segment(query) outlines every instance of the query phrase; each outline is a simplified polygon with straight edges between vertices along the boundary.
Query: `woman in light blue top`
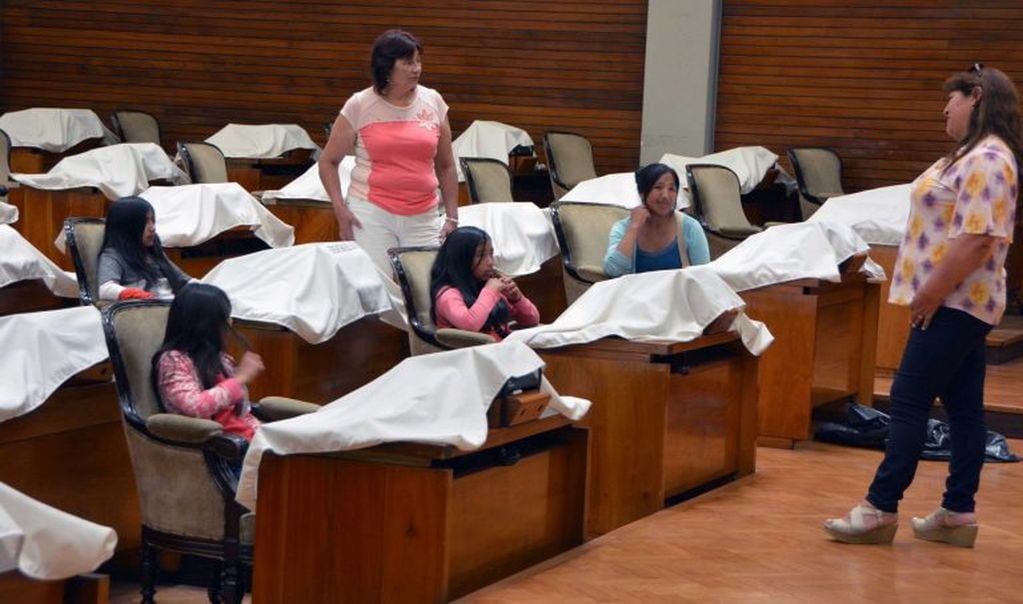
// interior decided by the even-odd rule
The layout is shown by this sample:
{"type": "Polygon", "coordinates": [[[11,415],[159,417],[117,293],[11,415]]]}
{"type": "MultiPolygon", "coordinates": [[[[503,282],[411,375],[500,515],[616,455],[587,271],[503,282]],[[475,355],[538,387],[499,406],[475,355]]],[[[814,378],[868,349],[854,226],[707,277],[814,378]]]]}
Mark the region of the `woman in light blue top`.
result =
{"type": "Polygon", "coordinates": [[[707,264],[710,260],[707,240],[699,221],[675,209],[680,181],[677,172],[666,164],[654,163],[639,169],[634,175],[642,203],[631,211],[631,216],[615,223],[610,231],[608,249],[603,262],[604,271],[610,278],[626,274],[683,268],[690,265],[707,264]]]}

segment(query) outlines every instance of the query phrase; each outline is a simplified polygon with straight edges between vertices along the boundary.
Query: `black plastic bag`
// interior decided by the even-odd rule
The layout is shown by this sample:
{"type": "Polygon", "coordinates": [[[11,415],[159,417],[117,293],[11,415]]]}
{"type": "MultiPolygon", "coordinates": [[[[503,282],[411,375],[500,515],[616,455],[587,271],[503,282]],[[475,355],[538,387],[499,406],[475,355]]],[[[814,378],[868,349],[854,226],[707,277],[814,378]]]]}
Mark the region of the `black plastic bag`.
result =
{"type": "MultiPolygon", "coordinates": [[[[822,422],[817,425],[814,438],[824,442],[878,449],[885,449],[891,419],[888,415],[873,408],[849,402],[846,409],[846,422],[822,422]]],[[[951,456],[951,446],[950,429],[948,424],[930,418],[927,427],[927,432],[921,459],[930,460],[948,460],[951,456]]],[[[986,440],[985,461],[994,462],[1017,462],[1021,459],[1010,451],[1005,436],[988,430],[986,440]]]]}

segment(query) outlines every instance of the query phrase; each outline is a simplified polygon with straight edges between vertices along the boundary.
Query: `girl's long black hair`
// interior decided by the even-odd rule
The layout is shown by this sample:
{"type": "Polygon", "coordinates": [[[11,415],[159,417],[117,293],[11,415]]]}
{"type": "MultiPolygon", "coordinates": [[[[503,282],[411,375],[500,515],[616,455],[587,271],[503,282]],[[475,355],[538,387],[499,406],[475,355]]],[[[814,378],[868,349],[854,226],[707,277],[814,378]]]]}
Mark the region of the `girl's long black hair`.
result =
{"type": "Polygon", "coordinates": [[[174,350],[187,354],[191,358],[205,389],[216,386],[218,375],[224,372],[222,356],[224,349],[224,338],[231,312],[231,304],[225,292],[216,286],[200,283],[189,283],[176,295],[170,309],[163,343],[152,359],[153,377],[155,383],[160,355],[167,351],[174,350]]]}
{"type": "MultiPolygon", "coordinates": [[[[431,270],[430,298],[431,302],[431,317],[436,324],[435,302],[439,291],[445,287],[453,287],[460,292],[466,305],[472,307],[486,282],[475,279],[472,272],[477,251],[490,239],[486,232],[476,227],[459,227],[447,235],[446,239],[440,247],[431,270]]],[[[502,298],[491,312],[482,329],[485,332],[493,329],[503,336],[507,334],[507,325],[511,316],[510,308],[502,298]]]]}
{"type": "Polygon", "coordinates": [[[187,282],[173,266],[163,250],[158,236],[154,237],[154,244],[149,248],[143,247],[142,238],[148,216],[154,214],[153,206],[146,200],[140,197],[124,197],[111,204],[106,217],[104,238],[100,251],[110,248],[118,252],[131,270],[144,276],[146,283],[146,289],[152,288],[161,277],[167,278],[172,290],[176,294],[187,282]]]}

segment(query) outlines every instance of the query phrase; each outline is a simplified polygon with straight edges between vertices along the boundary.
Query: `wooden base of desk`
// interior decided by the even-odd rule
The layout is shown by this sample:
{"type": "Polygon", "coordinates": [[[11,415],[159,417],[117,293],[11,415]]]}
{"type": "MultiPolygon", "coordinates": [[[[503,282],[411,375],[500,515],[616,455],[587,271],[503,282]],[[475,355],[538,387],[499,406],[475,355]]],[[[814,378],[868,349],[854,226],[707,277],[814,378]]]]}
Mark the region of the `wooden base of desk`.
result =
{"type": "Polygon", "coordinates": [[[749,475],[755,468],[757,359],[745,350],[732,333],[704,337],[689,343],[643,343],[612,339],[555,349],[537,350],[546,363],[545,374],[559,393],[591,399],[593,405],[581,424],[591,429],[591,452],[587,533],[602,534],[662,509],[666,499],[724,477],[749,475]]]}
{"type": "Polygon", "coordinates": [[[877,328],[877,312],[880,288],[877,284],[867,283],[863,274],[846,274],[840,284],[814,280],[802,280],[741,292],[748,316],[767,325],[775,339],[761,357],[760,364],[758,443],[766,445],[777,444],[790,448],[793,441],[811,439],[811,418],[813,407],[851,397],[866,405],[872,404],[877,328]]]}
{"type": "Polygon", "coordinates": [[[267,209],[279,219],[294,228],[295,245],[316,242],[338,241],[338,225],[330,203],[313,200],[280,200],[273,204],[266,205],[267,209]]]}
{"type": "Polygon", "coordinates": [[[583,537],[587,431],[570,426],[563,418],[551,418],[493,431],[481,451],[462,454],[448,448],[410,445],[408,452],[392,445],[338,456],[265,456],[260,466],[253,600],[264,603],[291,602],[363,602],[396,601],[439,602],[458,597],[581,544],[583,537]],[[514,463],[509,456],[514,449],[522,456],[514,463]],[[512,465],[493,464],[502,458],[512,465]]]}
{"type": "Polygon", "coordinates": [[[66,308],[78,305],[78,298],[63,298],[53,294],[41,279],[33,279],[33,280],[19,281],[0,288],[0,316],[23,313],[36,312],[66,308]]]}
{"type": "Polygon", "coordinates": [[[107,381],[75,384],[74,377],[54,392],[46,402],[31,413],[0,423],[0,481],[37,500],[71,514],[114,529],[118,535],[117,551],[139,548],[140,544],[140,516],[133,472],[122,427],[116,391],[110,376],[110,364],[104,363],[90,370],[90,376],[105,376],[107,381]]]}
{"type": "Polygon", "coordinates": [[[269,249],[269,245],[254,235],[251,227],[243,226],[222,232],[213,238],[199,245],[183,248],[164,248],[167,257],[183,271],[190,276],[199,279],[205,275],[224,260],[263,250],[269,249]]]}
{"type": "Polygon", "coordinates": [[[878,324],[878,335],[876,353],[876,366],[878,370],[889,375],[897,369],[911,329],[910,313],[908,306],[897,306],[887,302],[898,249],[896,246],[871,245],[870,258],[879,264],[885,271],[887,279],[880,284],[878,324]]]}
{"type": "Polygon", "coordinates": [[[0,574],[0,602],[44,604],[105,604],[109,602],[110,583],[108,575],[92,574],[84,574],[64,580],[41,581],[29,578],[16,571],[11,571],[0,574]]]}
{"type": "Polygon", "coordinates": [[[54,241],[62,231],[64,222],[68,217],[105,217],[110,202],[98,190],[91,188],[83,188],[63,190],[43,190],[21,185],[9,191],[9,202],[18,208],[20,216],[18,221],[13,225],[29,243],[65,270],[74,271],[70,255],[60,252],[54,245],[54,241]]]}
{"type": "Polygon", "coordinates": [[[553,323],[564,311],[568,306],[563,279],[563,270],[561,256],[559,255],[550,259],[542,265],[539,271],[535,273],[515,278],[516,283],[527,298],[534,303],[540,314],[540,322],[545,323],[553,323]]]}
{"type": "MultiPolygon", "coordinates": [[[[275,325],[238,321],[234,324],[247,338],[255,351],[263,357],[267,370],[248,385],[250,399],[257,401],[264,396],[284,396],[321,404],[326,404],[362,386],[383,374],[409,356],[408,338],[405,332],[384,323],[375,317],[365,317],[341,329],[332,339],[320,344],[310,344],[285,328],[275,325]]],[[[241,351],[236,351],[235,357],[240,358],[241,351]]]]}

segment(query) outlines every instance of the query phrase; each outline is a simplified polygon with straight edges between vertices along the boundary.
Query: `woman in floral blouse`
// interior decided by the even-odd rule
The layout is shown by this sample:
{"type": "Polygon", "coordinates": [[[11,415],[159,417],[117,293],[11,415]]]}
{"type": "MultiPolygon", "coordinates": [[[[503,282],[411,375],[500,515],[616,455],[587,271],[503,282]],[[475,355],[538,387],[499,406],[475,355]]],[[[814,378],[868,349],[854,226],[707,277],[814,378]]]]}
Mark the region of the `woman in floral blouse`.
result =
{"type": "Polygon", "coordinates": [[[944,111],[947,134],[957,141],[953,149],[913,182],[909,220],[893,273],[889,302],[910,307],[912,330],[891,390],[891,425],[886,451],[865,499],[843,518],[826,520],[825,529],[837,540],[853,543],[890,543],[897,527],[897,505],[912,481],[925,438],[926,423],[935,398],[940,396],[951,423],[952,457],[941,506],[925,518],[912,518],[915,537],[970,547],[978,534],[974,502],[985,454],[986,432],[983,411],[986,334],[1000,321],[1006,305],[1005,259],[1012,237],[1018,202],[1018,171],[1021,146],[1019,103],[1015,87],[1003,72],[977,65],[971,70],[953,75],[943,85],[948,98],[944,111]]]}

